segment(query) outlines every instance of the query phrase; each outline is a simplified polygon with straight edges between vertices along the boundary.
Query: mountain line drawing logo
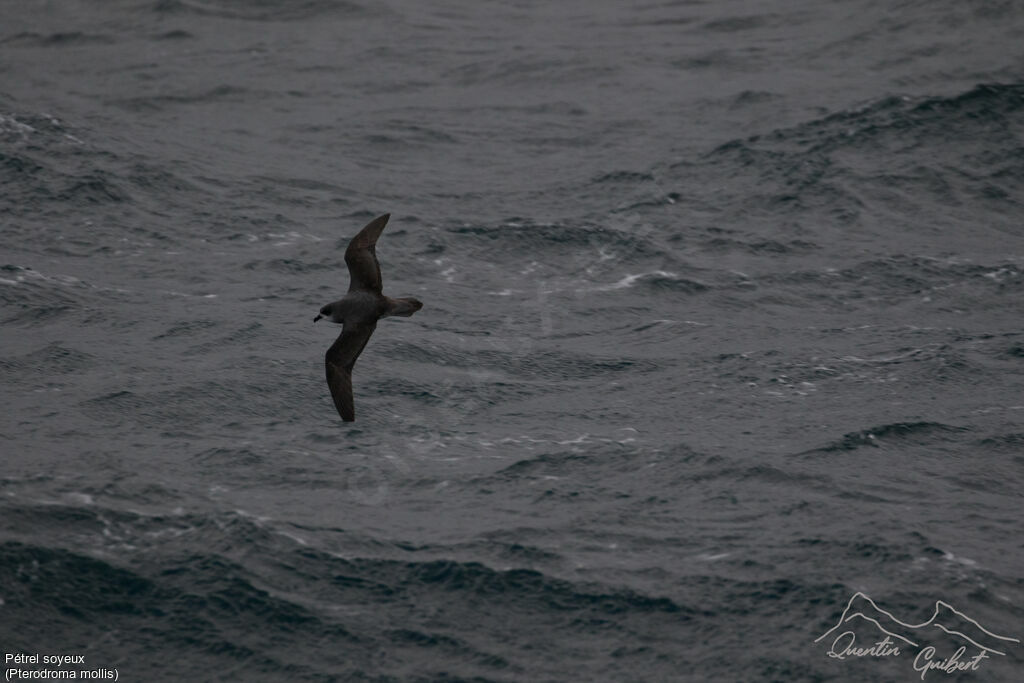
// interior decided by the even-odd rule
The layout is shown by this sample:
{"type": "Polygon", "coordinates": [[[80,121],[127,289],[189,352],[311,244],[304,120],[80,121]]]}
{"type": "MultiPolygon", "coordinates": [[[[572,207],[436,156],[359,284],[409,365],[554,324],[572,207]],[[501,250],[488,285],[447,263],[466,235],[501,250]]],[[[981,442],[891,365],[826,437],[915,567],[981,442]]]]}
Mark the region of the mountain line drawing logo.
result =
{"type": "Polygon", "coordinates": [[[899,619],[890,612],[881,608],[867,595],[858,591],[851,597],[836,624],[814,640],[815,644],[824,640],[831,644],[826,653],[830,658],[839,660],[867,657],[900,657],[905,653],[916,652],[912,667],[919,672],[922,680],[929,671],[939,671],[950,674],[962,671],[978,671],[983,661],[993,656],[1005,656],[1011,644],[1021,644],[1019,639],[994,633],[945,601],[937,600],[930,618],[919,624],[908,623],[899,619]],[[927,643],[937,637],[948,642],[935,644],[948,646],[949,639],[960,647],[947,656],[940,656],[936,645],[927,643]],[[867,646],[857,644],[857,636],[871,632],[874,638],[882,637],[867,646]]]}

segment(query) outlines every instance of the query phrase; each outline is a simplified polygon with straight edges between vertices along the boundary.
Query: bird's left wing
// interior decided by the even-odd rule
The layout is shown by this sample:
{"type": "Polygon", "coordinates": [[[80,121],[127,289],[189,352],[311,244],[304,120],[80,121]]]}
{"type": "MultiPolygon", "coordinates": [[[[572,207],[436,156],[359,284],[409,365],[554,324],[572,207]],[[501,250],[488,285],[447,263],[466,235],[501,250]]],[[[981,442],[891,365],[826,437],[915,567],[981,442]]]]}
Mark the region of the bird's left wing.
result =
{"type": "Polygon", "coordinates": [[[376,323],[366,324],[354,324],[348,323],[344,325],[342,333],[328,350],[325,359],[327,382],[337,410],[344,421],[354,421],[354,404],[351,375],[354,364],[376,328],[376,323]]]}

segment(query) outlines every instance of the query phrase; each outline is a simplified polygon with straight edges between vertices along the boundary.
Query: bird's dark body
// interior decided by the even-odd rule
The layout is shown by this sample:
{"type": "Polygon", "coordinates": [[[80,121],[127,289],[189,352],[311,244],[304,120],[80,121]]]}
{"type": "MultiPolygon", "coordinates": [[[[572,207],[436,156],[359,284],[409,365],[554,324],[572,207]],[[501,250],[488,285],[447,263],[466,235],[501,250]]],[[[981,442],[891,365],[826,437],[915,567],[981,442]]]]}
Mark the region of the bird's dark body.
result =
{"type": "Polygon", "coordinates": [[[387,223],[390,214],[385,214],[372,221],[353,238],[346,249],[345,259],[350,273],[350,288],[344,297],[321,308],[314,321],[324,318],[343,325],[342,333],[326,353],[325,360],[327,380],[336,408],[344,421],[354,421],[354,403],[351,380],[353,366],[372,334],[379,319],[391,316],[409,317],[422,307],[422,303],[413,298],[393,298],[383,295],[381,274],[375,251],[376,242],[387,223]]]}
{"type": "Polygon", "coordinates": [[[332,322],[340,324],[350,323],[359,324],[374,322],[385,315],[387,308],[387,300],[383,295],[364,290],[357,290],[346,294],[342,299],[327,305],[320,312],[332,322]]]}

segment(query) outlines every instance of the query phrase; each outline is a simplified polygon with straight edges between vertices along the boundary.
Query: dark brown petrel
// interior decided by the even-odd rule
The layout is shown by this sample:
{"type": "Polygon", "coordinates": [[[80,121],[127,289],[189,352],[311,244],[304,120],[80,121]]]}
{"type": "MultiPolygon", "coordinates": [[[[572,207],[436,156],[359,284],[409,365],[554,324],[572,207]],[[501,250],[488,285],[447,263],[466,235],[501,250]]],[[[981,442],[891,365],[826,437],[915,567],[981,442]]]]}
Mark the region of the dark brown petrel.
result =
{"type": "Polygon", "coordinates": [[[382,294],[382,282],[380,268],[375,252],[375,246],[391,214],[385,214],[370,222],[352,239],[346,250],[345,259],[350,275],[350,288],[344,297],[321,308],[314,321],[324,318],[343,325],[342,332],[325,356],[327,381],[337,410],[344,421],[354,421],[354,405],[351,374],[354,364],[371,336],[379,319],[390,316],[410,316],[423,306],[416,298],[391,298],[382,294]]]}

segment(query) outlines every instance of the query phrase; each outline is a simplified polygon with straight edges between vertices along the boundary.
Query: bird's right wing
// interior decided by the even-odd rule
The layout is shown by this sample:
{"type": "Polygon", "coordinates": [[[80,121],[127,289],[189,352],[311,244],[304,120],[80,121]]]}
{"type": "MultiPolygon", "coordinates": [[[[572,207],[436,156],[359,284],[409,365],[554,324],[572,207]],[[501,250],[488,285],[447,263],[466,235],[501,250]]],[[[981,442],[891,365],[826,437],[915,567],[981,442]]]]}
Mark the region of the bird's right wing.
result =
{"type": "Polygon", "coordinates": [[[375,252],[375,245],[389,219],[390,214],[385,214],[368,223],[350,242],[345,253],[345,259],[350,275],[349,292],[362,289],[373,291],[379,294],[382,290],[382,280],[379,264],[375,252]]]}
{"type": "Polygon", "coordinates": [[[358,325],[354,324],[345,324],[342,333],[328,350],[325,357],[327,383],[339,414],[344,421],[354,421],[354,403],[351,376],[352,369],[356,360],[369,340],[376,326],[376,323],[358,325]]]}

